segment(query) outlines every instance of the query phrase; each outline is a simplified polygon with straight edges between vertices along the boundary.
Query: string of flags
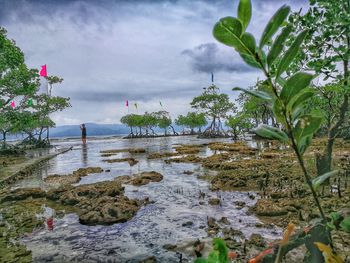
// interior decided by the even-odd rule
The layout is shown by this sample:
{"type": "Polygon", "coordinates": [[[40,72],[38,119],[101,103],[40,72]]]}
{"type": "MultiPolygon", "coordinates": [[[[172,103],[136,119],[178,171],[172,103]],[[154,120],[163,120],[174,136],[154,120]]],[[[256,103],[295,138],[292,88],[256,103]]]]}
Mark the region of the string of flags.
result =
{"type": "MultiPolygon", "coordinates": [[[[125,102],[125,106],[129,108],[129,102],[127,99],[125,102]]],[[[135,109],[138,109],[138,105],[139,104],[135,103],[134,104],[135,109]]],[[[163,105],[161,101],[159,101],[160,106],[163,107],[163,105]]]]}

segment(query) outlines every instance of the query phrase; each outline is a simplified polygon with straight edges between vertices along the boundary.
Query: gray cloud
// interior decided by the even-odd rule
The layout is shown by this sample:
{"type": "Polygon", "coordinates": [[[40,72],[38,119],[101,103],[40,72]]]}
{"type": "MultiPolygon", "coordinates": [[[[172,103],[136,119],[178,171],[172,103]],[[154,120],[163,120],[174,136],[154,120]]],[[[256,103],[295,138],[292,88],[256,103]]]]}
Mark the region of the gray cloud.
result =
{"type": "Polygon", "coordinates": [[[192,49],[187,49],[182,52],[182,54],[188,57],[192,68],[194,71],[199,72],[207,73],[224,71],[225,72],[233,72],[252,71],[253,69],[245,64],[238,56],[235,56],[233,49],[220,49],[216,43],[205,43],[207,44],[202,44],[192,49]]]}
{"type": "MultiPolygon", "coordinates": [[[[169,0],[57,0],[0,0],[0,25],[7,29],[9,37],[15,39],[18,46],[24,51],[27,63],[30,67],[37,68],[47,63],[49,74],[61,76],[65,81],[60,85],[54,86],[52,94],[71,98],[71,108],[52,116],[58,125],[91,121],[117,123],[126,110],[124,100],[139,102],[139,111],[146,111],[158,110],[160,100],[173,115],[186,113],[190,108],[189,103],[194,96],[202,92],[202,88],[210,84],[210,72],[215,71],[215,83],[233,98],[237,96],[230,90],[235,86],[247,87],[254,84],[260,73],[247,68],[238,55],[231,49],[216,42],[212,35],[212,27],[220,17],[233,15],[238,1],[234,1],[234,8],[231,0],[179,0],[175,1],[169,0]]],[[[273,13],[283,4],[279,1],[253,1],[253,19],[247,30],[258,36],[273,13]]],[[[284,1],[298,11],[308,1],[284,1]]]]}

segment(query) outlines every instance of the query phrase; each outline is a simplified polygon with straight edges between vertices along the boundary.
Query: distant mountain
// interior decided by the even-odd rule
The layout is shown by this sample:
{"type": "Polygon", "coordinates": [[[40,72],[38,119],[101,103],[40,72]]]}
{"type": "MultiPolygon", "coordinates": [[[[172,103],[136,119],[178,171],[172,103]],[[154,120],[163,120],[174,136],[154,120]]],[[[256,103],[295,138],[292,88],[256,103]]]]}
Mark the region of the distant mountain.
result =
{"type": "MultiPolygon", "coordinates": [[[[127,126],[120,124],[106,124],[86,123],[87,132],[87,136],[98,136],[121,135],[125,135],[129,134],[130,130],[127,126]]],[[[67,137],[72,137],[81,136],[80,125],[64,125],[62,126],[58,126],[54,128],[50,128],[50,138],[67,137]]],[[[20,140],[26,137],[26,135],[19,134],[17,135],[9,134],[7,137],[8,140],[20,140]]],[[[163,134],[165,130],[156,128],[154,130],[156,133],[163,134]]],[[[177,125],[173,125],[176,131],[180,131],[183,129],[177,125]]],[[[0,134],[0,140],[2,137],[0,134]]]]}
{"type": "MultiPolygon", "coordinates": [[[[127,126],[120,124],[102,124],[90,123],[86,123],[87,135],[90,136],[113,135],[129,134],[129,129],[127,126]]],[[[62,126],[58,126],[50,129],[50,137],[70,137],[81,136],[81,134],[80,125],[66,125],[62,126]]]]}

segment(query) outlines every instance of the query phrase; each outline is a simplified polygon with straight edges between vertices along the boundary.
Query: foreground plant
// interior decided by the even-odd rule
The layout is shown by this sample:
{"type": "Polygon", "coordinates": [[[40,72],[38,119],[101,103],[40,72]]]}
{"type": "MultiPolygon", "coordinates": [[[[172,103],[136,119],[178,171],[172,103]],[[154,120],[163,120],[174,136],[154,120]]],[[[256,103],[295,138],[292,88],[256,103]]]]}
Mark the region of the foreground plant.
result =
{"type": "MultiPolygon", "coordinates": [[[[290,11],[290,7],[284,5],[277,11],[268,23],[260,39],[260,42],[257,44],[254,36],[245,31],[251,19],[251,0],[240,0],[238,8],[238,18],[232,17],[225,17],[215,24],[213,31],[214,36],[217,40],[226,45],[234,48],[248,65],[260,69],[264,74],[266,78],[264,82],[271,90],[271,92],[248,90],[240,88],[235,88],[232,90],[240,90],[263,100],[269,103],[271,109],[282,129],[277,128],[266,125],[261,125],[255,130],[258,135],[270,139],[278,140],[291,146],[294,151],[308,186],[313,197],[314,202],[318,209],[322,220],[322,224],[326,225],[327,219],[318,197],[311,177],[307,170],[304,162],[303,155],[311,143],[313,137],[319,128],[323,120],[322,114],[317,110],[308,111],[307,106],[308,102],[314,94],[314,90],[308,87],[315,76],[305,72],[297,72],[291,76],[287,76],[286,72],[291,64],[298,54],[305,37],[309,34],[308,30],[304,30],[296,36],[294,42],[285,50],[284,43],[293,31],[292,25],[286,25],[286,20],[290,11]],[[274,35],[282,29],[279,35],[273,39],[274,35]]],[[[319,251],[312,253],[312,262],[323,262],[323,258],[319,251]]],[[[333,173],[327,173],[317,179],[317,185],[321,184],[330,177],[333,173]]],[[[328,238],[325,242],[332,245],[330,235],[328,230],[325,226],[323,230],[328,238]]],[[[314,245],[312,249],[317,249],[314,245]]]]}

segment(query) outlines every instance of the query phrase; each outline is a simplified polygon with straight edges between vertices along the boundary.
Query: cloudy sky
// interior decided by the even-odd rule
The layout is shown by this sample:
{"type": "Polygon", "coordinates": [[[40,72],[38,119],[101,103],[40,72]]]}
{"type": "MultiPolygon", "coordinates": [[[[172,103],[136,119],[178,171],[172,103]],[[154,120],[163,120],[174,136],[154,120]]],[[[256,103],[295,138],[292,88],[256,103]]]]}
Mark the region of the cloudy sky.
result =
{"type": "MultiPolygon", "coordinates": [[[[190,110],[190,102],[193,97],[201,93],[203,87],[210,85],[211,79],[210,71],[214,71],[216,84],[233,99],[238,95],[230,90],[235,86],[247,87],[253,85],[261,75],[256,71],[246,66],[233,50],[216,42],[212,35],[212,27],[218,19],[225,16],[236,16],[237,0],[178,0],[174,1],[166,0],[124,0],[0,0],[0,25],[8,29],[8,36],[16,41],[17,45],[24,51],[27,64],[31,67],[40,69],[40,65],[47,64],[49,75],[57,75],[64,78],[64,83],[53,87],[53,95],[70,97],[72,107],[52,117],[58,125],[88,122],[107,123],[118,123],[121,116],[127,113],[124,101],[129,100],[131,112],[137,112],[133,104],[137,101],[139,113],[161,110],[160,100],[164,109],[170,111],[173,118],[190,110]]],[[[248,30],[259,37],[267,21],[283,3],[290,4],[293,10],[307,9],[307,0],[253,0],[253,18],[248,30]]]]}

